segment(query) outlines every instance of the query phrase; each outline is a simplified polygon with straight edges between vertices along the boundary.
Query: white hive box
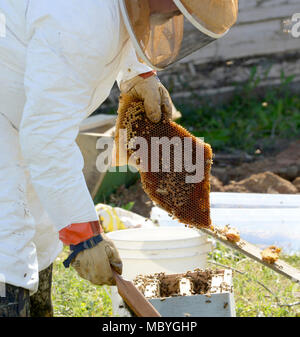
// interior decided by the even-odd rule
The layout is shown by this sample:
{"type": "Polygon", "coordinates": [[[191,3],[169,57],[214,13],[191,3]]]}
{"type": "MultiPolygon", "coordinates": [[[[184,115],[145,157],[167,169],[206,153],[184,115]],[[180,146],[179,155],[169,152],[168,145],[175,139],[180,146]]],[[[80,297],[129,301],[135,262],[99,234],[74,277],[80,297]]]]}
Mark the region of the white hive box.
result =
{"type": "MultiPolygon", "coordinates": [[[[137,278],[134,282],[135,285],[163,317],[236,317],[234,295],[232,281],[232,271],[227,270],[219,270],[215,271],[211,278],[211,282],[207,286],[206,292],[201,291],[201,294],[192,294],[195,292],[194,283],[189,276],[197,274],[197,272],[192,272],[185,274],[174,274],[164,275],[164,281],[159,281],[155,276],[150,276],[146,282],[142,281],[148,277],[137,278]],[[161,295],[166,295],[166,283],[170,289],[174,290],[179,283],[179,291],[175,294],[161,297],[161,295]]],[[[122,299],[114,297],[115,300],[113,304],[115,316],[128,317],[132,317],[133,313],[128,308],[122,299]]],[[[206,273],[206,270],[201,270],[200,272],[206,273]]]]}
{"type": "Polygon", "coordinates": [[[213,276],[210,292],[208,294],[198,295],[190,295],[162,298],[156,298],[148,299],[159,312],[164,317],[236,317],[234,296],[232,282],[232,274],[230,270],[219,270],[217,275],[213,276]]]}

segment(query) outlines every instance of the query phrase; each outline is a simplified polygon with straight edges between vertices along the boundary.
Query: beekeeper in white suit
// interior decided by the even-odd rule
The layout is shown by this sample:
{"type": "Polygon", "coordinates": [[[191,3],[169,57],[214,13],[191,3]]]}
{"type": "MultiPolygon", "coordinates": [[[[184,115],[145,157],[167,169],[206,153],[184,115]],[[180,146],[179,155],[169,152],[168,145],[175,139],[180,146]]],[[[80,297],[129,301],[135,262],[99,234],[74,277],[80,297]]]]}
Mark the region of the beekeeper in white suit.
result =
{"type": "Polygon", "coordinates": [[[129,0],[125,1],[109,0],[62,1],[58,0],[0,0],[0,15],[5,18],[5,36],[0,38],[0,246],[0,276],[6,287],[6,297],[0,298],[0,316],[27,316],[32,315],[49,316],[53,314],[50,295],[52,263],[60,252],[63,243],[71,246],[71,255],[65,263],[66,268],[71,263],[81,276],[95,284],[114,284],[111,265],[118,273],[122,273],[122,262],[114,245],[102,232],[93,202],[87,188],[82,171],[84,163],[80,152],[75,142],[81,122],[101,105],[108,96],[116,80],[122,92],[130,92],[144,100],[146,113],[153,122],[159,122],[162,107],[171,112],[172,104],[169,94],[158,79],[154,71],[163,69],[183,57],[224,35],[236,20],[237,10],[237,0],[184,0],[129,0]],[[185,29],[184,17],[192,23],[185,29]]]}

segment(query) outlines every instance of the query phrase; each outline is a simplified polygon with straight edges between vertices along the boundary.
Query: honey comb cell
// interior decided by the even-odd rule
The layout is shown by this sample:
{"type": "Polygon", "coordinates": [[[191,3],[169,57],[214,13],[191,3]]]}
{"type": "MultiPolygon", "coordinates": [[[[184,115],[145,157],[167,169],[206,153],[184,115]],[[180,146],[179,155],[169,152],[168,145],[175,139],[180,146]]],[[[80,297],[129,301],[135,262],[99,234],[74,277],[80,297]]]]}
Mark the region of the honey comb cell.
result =
{"type": "Polygon", "coordinates": [[[133,163],[139,171],[143,188],[150,199],[182,223],[199,228],[211,227],[209,192],[210,194],[210,184],[209,179],[213,156],[211,146],[194,136],[181,126],[169,119],[163,110],[160,123],[153,123],[147,117],[144,108],[143,102],[127,94],[120,96],[115,138],[116,154],[116,164],[120,166],[120,153],[126,157],[127,163],[133,163]],[[187,179],[195,174],[185,168],[184,162],[185,140],[189,140],[190,165],[200,164],[202,168],[202,180],[189,183],[187,179]],[[156,143],[163,139],[170,141],[168,161],[166,162],[162,149],[156,143]],[[142,148],[137,141],[142,136],[147,146],[142,148]],[[121,140],[120,130],[126,130],[125,139],[121,140]],[[152,151],[155,145],[160,151],[152,151]]]}

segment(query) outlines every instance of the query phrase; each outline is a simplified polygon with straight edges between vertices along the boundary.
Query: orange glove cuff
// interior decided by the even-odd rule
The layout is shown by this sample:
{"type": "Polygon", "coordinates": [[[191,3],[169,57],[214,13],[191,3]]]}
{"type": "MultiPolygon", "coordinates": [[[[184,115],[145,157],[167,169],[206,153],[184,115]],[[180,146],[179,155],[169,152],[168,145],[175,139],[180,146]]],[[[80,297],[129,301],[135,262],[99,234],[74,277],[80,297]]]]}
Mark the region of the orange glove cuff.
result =
{"type": "Polygon", "coordinates": [[[70,225],[66,227],[59,231],[59,239],[66,245],[76,245],[91,238],[92,237],[100,234],[104,232],[101,226],[98,221],[92,221],[94,222],[79,223],[70,225]]]}
{"type": "Polygon", "coordinates": [[[150,71],[139,75],[141,77],[145,79],[152,76],[157,74],[157,72],[153,70],[154,71],[150,71]]]}

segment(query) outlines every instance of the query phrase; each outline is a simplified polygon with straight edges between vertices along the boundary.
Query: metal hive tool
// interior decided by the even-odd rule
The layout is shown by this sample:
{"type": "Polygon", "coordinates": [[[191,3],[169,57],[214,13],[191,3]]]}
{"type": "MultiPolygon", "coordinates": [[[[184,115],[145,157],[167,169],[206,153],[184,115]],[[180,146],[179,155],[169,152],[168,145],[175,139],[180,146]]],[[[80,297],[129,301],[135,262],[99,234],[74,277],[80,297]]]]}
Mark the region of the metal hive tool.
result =
{"type": "Polygon", "coordinates": [[[159,123],[153,123],[146,117],[143,102],[124,93],[120,98],[115,138],[115,166],[121,166],[128,163],[138,168],[141,178],[143,188],[150,199],[182,223],[199,228],[211,226],[209,197],[210,187],[209,179],[212,162],[212,150],[210,146],[188,132],[185,128],[170,120],[163,110],[162,119],[159,123]],[[187,182],[187,177],[191,177],[193,173],[183,165],[184,160],[180,163],[179,157],[183,158],[185,152],[190,154],[191,164],[199,164],[202,168],[202,178],[197,182],[187,182]],[[166,168],[166,161],[164,160],[162,147],[154,153],[152,145],[159,141],[163,136],[165,140],[175,140],[171,145],[166,168]],[[147,143],[146,147],[139,146],[135,148],[139,141],[141,136],[147,143]],[[121,130],[126,130],[125,137],[121,130]],[[187,150],[184,144],[190,145],[187,150]],[[190,139],[186,144],[185,139],[190,139]]]}

